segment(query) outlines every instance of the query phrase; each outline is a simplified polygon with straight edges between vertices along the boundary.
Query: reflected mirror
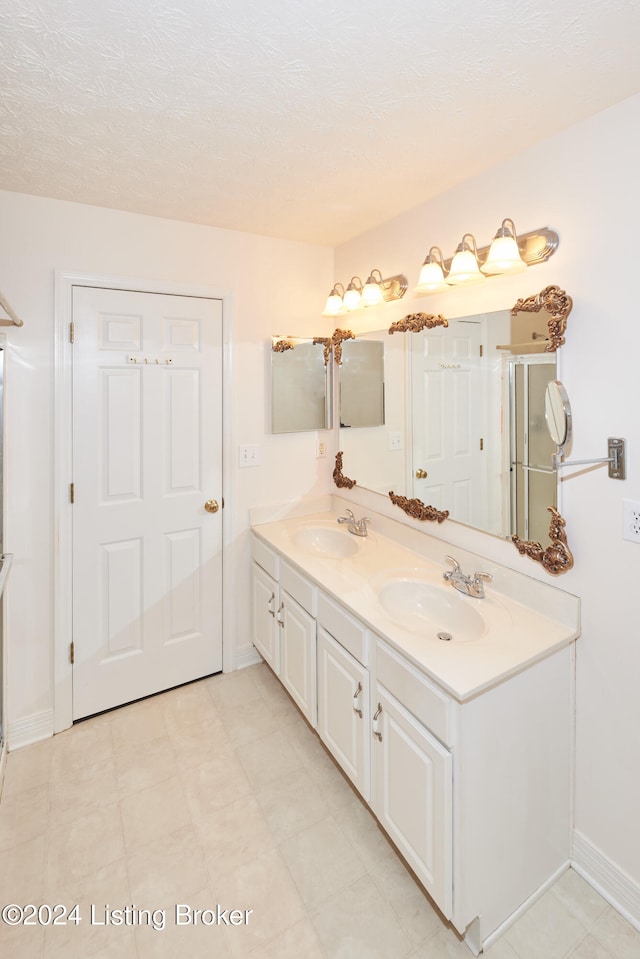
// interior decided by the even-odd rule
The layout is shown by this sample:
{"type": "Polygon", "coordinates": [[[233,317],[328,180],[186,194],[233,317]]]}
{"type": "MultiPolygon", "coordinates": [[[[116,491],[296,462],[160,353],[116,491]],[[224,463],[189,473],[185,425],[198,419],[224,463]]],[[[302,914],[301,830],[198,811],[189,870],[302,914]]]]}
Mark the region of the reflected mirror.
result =
{"type": "Polygon", "coordinates": [[[273,433],[323,430],[331,428],[331,363],[325,358],[324,341],[316,342],[312,339],[273,337],[271,349],[271,428],[273,433]]]}
{"type": "Polygon", "coordinates": [[[341,430],[340,440],[345,472],[356,478],[359,485],[387,495],[390,490],[443,511],[448,509],[450,518],[502,537],[549,543],[550,507],[557,507],[557,475],[552,459],[556,447],[545,426],[545,397],[548,384],[557,379],[556,349],[561,343],[572,300],[556,287],[550,287],[538,295],[518,302],[513,309],[458,318],[436,328],[393,336],[382,330],[366,336],[384,345],[386,423],[377,429],[341,430]]]}
{"type": "Polygon", "coordinates": [[[362,428],[383,426],[385,421],[384,352],[384,343],[375,339],[368,339],[366,335],[360,338],[346,341],[342,346],[341,363],[339,367],[339,390],[340,426],[346,428],[362,428]]]}

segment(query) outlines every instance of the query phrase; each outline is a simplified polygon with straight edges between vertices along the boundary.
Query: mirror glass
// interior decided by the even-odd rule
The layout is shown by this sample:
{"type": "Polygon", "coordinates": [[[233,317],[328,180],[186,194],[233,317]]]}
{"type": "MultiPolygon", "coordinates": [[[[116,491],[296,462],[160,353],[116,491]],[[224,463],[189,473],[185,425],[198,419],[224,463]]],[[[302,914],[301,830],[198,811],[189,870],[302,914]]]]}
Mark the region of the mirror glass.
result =
{"type": "Polygon", "coordinates": [[[385,422],[384,345],[380,340],[368,338],[366,334],[361,338],[345,341],[342,345],[341,363],[339,367],[339,390],[340,426],[346,428],[362,428],[383,426],[385,422]]]}
{"type": "Polygon", "coordinates": [[[550,437],[558,447],[563,447],[571,441],[571,409],[568,395],[562,383],[557,380],[553,380],[547,386],[545,396],[545,418],[550,437]]]}
{"type": "Polygon", "coordinates": [[[339,374],[340,388],[340,448],[344,454],[345,472],[361,486],[387,495],[390,490],[403,489],[405,482],[405,435],[406,429],[405,340],[403,335],[390,336],[386,329],[358,334],[356,339],[342,343],[343,356],[339,374]],[[356,357],[359,366],[366,355],[370,359],[364,376],[368,392],[372,395],[375,414],[367,414],[370,422],[357,422],[354,429],[354,412],[351,397],[358,394],[358,378],[355,374],[355,365],[349,368],[352,356],[356,357]],[[352,348],[365,344],[365,350],[352,352],[352,348]]]}
{"type": "Polygon", "coordinates": [[[280,338],[274,337],[271,349],[271,429],[275,433],[331,429],[331,362],[325,362],[323,343],[314,343],[314,339],[280,338]]]}
{"type": "Polygon", "coordinates": [[[385,330],[366,334],[367,340],[380,342],[384,348],[386,421],[380,426],[361,430],[341,429],[340,446],[344,454],[344,471],[360,485],[387,495],[390,490],[441,510],[449,510],[450,518],[498,536],[548,541],[549,506],[557,506],[557,477],[551,461],[556,448],[545,427],[545,394],[548,383],[557,378],[556,353],[544,351],[548,341],[547,312],[516,312],[508,310],[449,319],[448,325],[416,333],[390,334],[385,330]]]}

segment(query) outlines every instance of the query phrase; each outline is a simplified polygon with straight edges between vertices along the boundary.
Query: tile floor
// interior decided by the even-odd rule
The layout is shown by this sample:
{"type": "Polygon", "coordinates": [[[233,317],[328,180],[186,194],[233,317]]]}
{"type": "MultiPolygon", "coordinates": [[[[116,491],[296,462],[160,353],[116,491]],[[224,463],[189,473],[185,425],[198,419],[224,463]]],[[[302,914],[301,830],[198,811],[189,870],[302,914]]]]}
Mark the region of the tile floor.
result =
{"type": "MultiPolygon", "coordinates": [[[[9,754],[0,813],[0,903],[79,905],[80,924],[11,927],[0,922],[0,956],[16,959],[151,959],[181,956],[192,959],[469,959],[471,952],[441,920],[267,668],[258,666],[232,674],[214,677],[84,722],[48,741],[9,754]],[[208,910],[217,903],[227,910],[252,911],[247,925],[202,925],[184,910],[182,926],[175,923],[175,904],[208,910]],[[142,920],[147,909],[151,925],[116,924],[117,911],[136,906],[135,918],[142,920]]],[[[639,959],[640,935],[570,869],[486,954],[494,959],[639,959]]]]}

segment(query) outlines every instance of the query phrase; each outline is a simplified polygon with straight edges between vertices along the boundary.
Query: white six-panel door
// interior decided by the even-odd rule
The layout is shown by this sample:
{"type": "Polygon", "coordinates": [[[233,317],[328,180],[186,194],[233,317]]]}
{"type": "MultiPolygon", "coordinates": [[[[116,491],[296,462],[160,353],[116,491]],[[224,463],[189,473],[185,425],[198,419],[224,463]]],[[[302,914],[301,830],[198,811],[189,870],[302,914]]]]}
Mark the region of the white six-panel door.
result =
{"type": "Polygon", "coordinates": [[[73,287],[73,407],[73,638],[75,659],[73,677],[73,719],[77,719],[220,670],[222,661],[222,524],[220,512],[205,511],[205,501],[222,500],[221,413],[222,399],[221,304],[219,300],[105,289],[73,287]]]}

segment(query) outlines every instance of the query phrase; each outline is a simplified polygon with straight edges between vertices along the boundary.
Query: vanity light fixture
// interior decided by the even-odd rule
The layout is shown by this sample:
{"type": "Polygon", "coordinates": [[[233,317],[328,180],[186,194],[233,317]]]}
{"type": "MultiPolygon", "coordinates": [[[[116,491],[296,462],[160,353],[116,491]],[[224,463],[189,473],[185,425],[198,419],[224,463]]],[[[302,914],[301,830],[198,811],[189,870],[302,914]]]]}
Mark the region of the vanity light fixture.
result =
{"type": "Polygon", "coordinates": [[[491,244],[487,258],[481,268],[482,272],[487,275],[493,275],[514,274],[524,272],[527,266],[520,254],[517,241],[515,226],[512,219],[505,217],[491,244]]]}
{"type": "Polygon", "coordinates": [[[462,240],[457,249],[452,261],[446,281],[450,285],[471,285],[483,281],[485,278],[479,267],[476,240],[472,234],[468,233],[463,235],[462,240]]]}
{"type": "Polygon", "coordinates": [[[337,281],[333,286],[331,291],[327,299],[322,316],[335,316],[345,312],[344,301],[345,290],[343,285],[337,281]],[[337,289],[340,288],[341,292],[337,289]]]}
{"type": "Polygon", "coordinates": [[[528,267],[548,260],[558,247],[559,239],[557,232],[545,227],[518,236],[512,218],[504,218],[490,245],[478,248],[474,236],[466,232],[452,259],[444,260],[440,247],[432,246],[422,266],[415,293],[439,293],[451,286],[471,285],[487,277],[520,273],[528,267]]]}
{"type": "Polygon", "coordinates": [[[363,290],[362,280],[358,276],[354,276],[349,283],[345,292],[343,299],[344,306],[349,311],[360,308],[362,304],[361,302],[363,290]]]}
{"type": "Polygon", "coordinates": [[[334,316],[364,307],[377,305],[383,302],[388,302],[399,299],[404,296],[408,287],[407,279],[402,273],[384,279],[379,269],[374,269],[370,273],[364,287],[359,276],[352,277],[347,289],[339,282],[335,283],[328,298],[322,316],[334,316]]]}
{"type": "Polygon", "coordinates": [[[445,280],[444,273],[444,258],[441,249],[437,246],[432,246],[423,264],[420,272],[418,284],[416,288],[416,292],[429,292],[434,293],[446,290],[448,285],[445,280]]]}

